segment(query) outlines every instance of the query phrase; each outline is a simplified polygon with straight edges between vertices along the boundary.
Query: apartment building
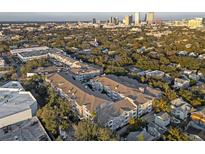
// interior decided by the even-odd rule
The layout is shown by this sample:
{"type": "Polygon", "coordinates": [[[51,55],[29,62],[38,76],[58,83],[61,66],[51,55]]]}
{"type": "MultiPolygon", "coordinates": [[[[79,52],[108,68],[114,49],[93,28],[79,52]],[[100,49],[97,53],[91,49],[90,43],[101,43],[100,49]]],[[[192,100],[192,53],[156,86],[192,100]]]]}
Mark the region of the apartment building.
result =
{"type": "Polygon", "coordinates": [[[94,67],[90,65],[84,64],[86,65],[83,65],[79,68],[70,68],[70,71],[69,71],[75,79],[81,81],[93,78],[97,76],[102,74],[102,69],[94,67]]]}
{"type": "Polygon", "coordinates": [[[115,101],[123,99],[127,98],[126,99],[137,107],[138,116],[142,116],[142,115],[151,111],[152,109],[152,101],[153,101],[155,97],[159,97],[162,93],[158,90],[153,89],[149,87],[148,89],[146,85],[144,85],[139,83],[135,80],[130,79],[125,77],[119,77],[112,75],[105,75],[107,76],[102,76],[92,79],[89,83],[94,91],[98,91],[105,94],[109,97],[115,101]]]}
{"type": "Polygon", "coordinates": [[[115,130],[119,128],[124,126],[124,125],[128,124],[129,119],[133,118],[137,118],[137,110],[136,106],[132,103],[126,98],[121,100],[120,100],[116,102],[113,102],[109,104],[101,106],[97,109],[97,114],[95,118],[96,122],[100,125],[103,126],[110,128],[111,130],[115,130]]]}
{"type": "Polygon", "coordinates": [[[48,77],[46,80],[50,83],[51,83],[52,86],[61,96],[66,98],[71,101],[72,104],[75,109],[77,109],[77,110],[79,114],[82,118],[92,118],[92,116],[96,114],[96,110],[99,106],[107,104],[112,102],[112,100],[107,97],[106,96],[99,93],[94,92],[84,86],[78,81],[74,80],[72,76],[68,74],[61,72],[62,73],[57,73],[48,77]]]}

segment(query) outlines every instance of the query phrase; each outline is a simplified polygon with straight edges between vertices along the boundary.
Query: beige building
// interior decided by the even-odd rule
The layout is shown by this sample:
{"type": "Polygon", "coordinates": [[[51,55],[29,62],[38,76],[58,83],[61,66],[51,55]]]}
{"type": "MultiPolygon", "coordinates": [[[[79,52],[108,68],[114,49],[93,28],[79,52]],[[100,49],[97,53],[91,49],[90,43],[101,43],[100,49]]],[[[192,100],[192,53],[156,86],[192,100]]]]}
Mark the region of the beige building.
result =
{"type": "Polygon", "coordinates": [[[86,118],[92,117],[92,115],[96,113],[96,109],[101,105],[104,105],[113,101],[104,95],[97,93],[94,92],[90,90],[84,86],[78,81],[73,79],[73,77],[68,74],[64,73],[57,73],[53,75],[52,75],[46,79],[50,84],[51,82],[52,87],[57,90],[59,94],[64,97],[71,101],[72,104],[74,108],[78,111],[80,116],[86,118]]]}
{"type": "Polygon", "coordinates": [[[146,20],[147,24],[152,24],[154,20],[154,12],[148,12],[146,15],[146,20]]]}
{"type": "MultiPolygon", "coordinates": [[[[58,93],[63,97],[67,99],[71,102],[72,105],[74,110],[78,111],[79,114],[81,118],[90,118],[92,119],[100,125],[103,126],[110,128],[112,130],[114,130],[127,124],[130,118],[137,118],[137,108],[136,104],[131,101],[128,97],[123,97],[125,98],[115,101],[114,102],[111,98],[104,94],[98,91],[91,90],[88,86],[89,85],[83,85],[78,81],[73,79],[73,77],[68,74],[64,73],[60,72],[62,73],[54,74],[47,78],[47,81],[51,83],[52,87],[55,88],[58,93]]],[[[141,103],[142,99],[140,99],[135,103],[141,103]]],[[[148,104],[149,106],[149,101],[148,104]]],[[[140,106],[141,107],[144,105],[140,106]]]]}
{"type": "Polygon", "coordinates": [[[35,115],[35,114],[37,110],[37,102],[30,92],[26,92],[20,84],[19,82],[12,81],[0,87],[0,128],[28,119],[35,115]]]}
{"type": "Polygon", "coordinates": [[[188,20],[188,27],[192,29],[198,28],[203,26],[203,18],[196,18],[194,19],[188,20]]]}
{"type": "Polygon", "coordinates": [[[132,24],[132,16],[125,16],[124,20],[124,24],[127,26],[132,24]]]}
{"type": "Polygon", "coordinates": [[[96,77],[90,81],[90,85],[92,86],[93,90],[106,93],[112,100],[117,101],[122,99],[126,99],[131,103],[134,105],[137,110],[137,116],[140,116],[152,110],[152,101],[153,101],[155,97],[160,97],[161,93],[159,90],[154,89],[142,84],[136,82],[138,81],[131,79],[130,79],[126,77],[119,77],[112,75],[107,75],[105,76],[96,77]]]}

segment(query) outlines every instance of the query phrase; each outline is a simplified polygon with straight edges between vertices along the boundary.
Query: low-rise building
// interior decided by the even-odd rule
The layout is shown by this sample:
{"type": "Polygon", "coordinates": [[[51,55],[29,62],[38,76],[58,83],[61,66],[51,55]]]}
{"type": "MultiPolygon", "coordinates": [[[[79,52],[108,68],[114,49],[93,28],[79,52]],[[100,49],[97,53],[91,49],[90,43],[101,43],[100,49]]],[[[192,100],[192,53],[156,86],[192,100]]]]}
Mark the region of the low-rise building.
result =
{"type": "Polygon", "coordinates": [[[198,56],[198,59],[202,59],[200,60],[205,59],[205,54],[202,54],[198,56]]]}
{"type": "MultiPolygon", "coordinates": [[[[93,91],[89,89],[87,85],[83,85],[78,81],[74,80],[73,77],[68,74],[62,72],[57,74],[52,75],[47,78],[47,81],[51,83],[52,87],[56,89],[60,95],[68,99],[72,104],[74,108],[78,111],[79,115],[83,118],[91,118],[101,126],[110,128],[111,130],[115,130],[127,124],[130,118],[137,118],[137,105],[127,97],[124,98],[115,102],[114,102],[107,96],[97,91],[93,91]]],[[[146,112],[147,112],[147,107],[145,108],[146,112]]],[[[143,107],[139,105],[141,107],[140,109],[143,107]]]]}
{"type": "Polygon", "coordinates": [[[192,52],[190,52],[189,55],[191,57],[197,57],[198,55],[198,53],[192,52]]]}
{"type": "Polygon", "coordinates": [[[78,61],[73,59],[70,57],[66,55],[65,54],[62,50],[56,49],[55,52],[50,52],[49,55],[50,58],[53,58],[61,62],[61,63],[65,63],[63,64],[67,65],[72,68],[80,68],[82,64],[80,64],[82,63],[78,61]]]}
{"type": "Polygon", "coordinates": [[[0,68],[3,67],[5,67],[5,61],[1,56],[0,58],[0,68]]]}
{"type": "Polygon", "coordinates": [[[172,109],[171,113],[176,117],[182,120],[185,120],[188,116],[188,115],[190,112],[192,108],[192,106],[186,102],[181,98],[178,98],[170,102],[171,104],[171,109],[172,109]]]}
{"type": "Polygon", "coordinates": [[[155,139],[155,137],[154,137],[148,133],[144,128],[142,131],[130,132],[127,137],[127,141],[151,141],[155,139]]]}
{"type": "Polygon", "coordinates": [[[32,118],[35,114],[37,110],[37,102],[36,100],[30,92],[24,91],[24,90],[20,83],[15,81],[12,81],[0,87],[0,128],[19,122],[25,120],[32,118]]]}
{"type": "Polygon", "coordinates": [[[165,127],[169,125],[170,123],[170,117],[168,113],[161,112],[156,115],[155,116],[155,123],[160,126],[163,127],[165,127]]]}
{"type": "Polygon", "coordinates": [[[147,77],[158,78],[163,78],[165,74],[163,71],[155,70],[153,71],[147,72],[146,75],[147,77]]]}
{"type": "Polygon", "coordinates": [[[188,55],[188,51],[179,51],[177,54],[177,55],[184,56],[188,55]]]}
{"type": "Polygon", "coordinates": [[[190,84],[190,80],[189,79],[175,78],[173,87],[177,89],[182,88],[188,88],[190,84]]]}
{"type": "Polygon", "coordinates": [[[28,48],[16,49],[10,50],[11,54],[16,55],[19,53],[26,53],[31,52],[35,53],[35,52],[48,50],[49,48],[45,46],[41,47],[28,48]]]}
{"type": "Polygon", "coordinates": [[[54,73],[62,71],[61,70],[61,68],[53,66],[48,66],[50,67],[38,67],[38,68],[31,71],[32,72],[27,73],[27,77],[31,77],[35,75],[48,75],[54,73]]]}
{"type": "Polygon", "coordinates": [[[108,76],[103,76],[97,77],[90,81],[90,84],[92,88],[92,90],[96,91],[100,91],[100,92],[105,94],[114,100],[119,100],[125,98],[127,99],[137,107],[138,116],[140,116],[151,111],[152,109],[152,102],[154,98],[161,95],[161,91],[154,89],[139,83],[135,80],[130,79],[125,77],[119,77],[112,75],[106,75],[108,76]]]}
{"type": "Polygon", "coordinates": [[[191,118],[194,123],[205,130],[205,108],[202,109],[196,112],[194,112],[191,114],[191,118]]]}
{"type": "Polygon", "coordinates": [[[105,104],[111,103],[112,101],[107,97],[106,96],[99,93],[94,92],[90,90],[84,86],[78,81],[74,80],[73,77],[68,74],[61,72],[59,73],[57,73],[50,76],[46,79],[51,85],[61,96],[71,100],[73,106],[78,112],[81,117],[86,118],[92,118],[96,113],[97,108],[102,105],[105,104]]]}
{"type": "Polygon", "coordinates": [[[89,65],[84,64],[86,65],[79,67],[81,68],[70,68],[69,73],[71,73],[73,77],[77,80],[81,81],[93,78],[97,76],[102,74],[102,70],[103,69],[99,68],[89,65]]]}
{"type": "Polygon", "coordinates": [[[19,122],[11,125],[0,128],[0,141],[49,141],[51,140],[41,123],[37,117],[36,116],[30,119],[19,122]]]}
{"type": "Polygon", "coordinates": [[[150,122],[147,126],[147,131],[150,135],[154,136],[154,140],[157,140],[168,130],[164,127],[162,127],[153,122],[150,122]]]}
{"type": "Polygon", "coordinates": [[[136,119],[137,117],[137,110],[136,106],[127,99],[122,99],[122,100],[105,105],[100,106],[97,110],[96,113],[95,121],[101,126],[105,126],[111,129],[111,130],[115,130],[119,128],[124,126],[124,125],[128,124],[129,119],[134,118],[136,119]]]}
{"type": "Polygon", "coordinates": [[[22,62],[27,62],[27,61],[36,59],[47,58],[48,57],[48,53],[51,51],[48,50],[36,50],[32,52],[25,52],[17,53],[17,55],[22,62]]]}

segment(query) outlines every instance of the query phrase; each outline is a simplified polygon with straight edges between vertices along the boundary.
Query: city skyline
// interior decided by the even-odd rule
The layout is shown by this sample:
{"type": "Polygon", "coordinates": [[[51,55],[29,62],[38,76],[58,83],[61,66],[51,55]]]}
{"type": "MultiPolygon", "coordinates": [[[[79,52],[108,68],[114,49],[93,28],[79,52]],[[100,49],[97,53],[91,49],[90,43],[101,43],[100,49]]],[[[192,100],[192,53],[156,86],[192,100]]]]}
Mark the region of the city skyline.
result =
{"type": "MultiPolygon", "coordinates": [[[[96,20],[103,20],[103,21],[107,20],[111,17],[117,17],[121,20],[127,15],[133,15],[134,17],[134,12],[60,12],[16,12],[18,13],[12,12],[1,12],[0,15],[0,22],[25,21],[23,22],[29,21],[27,22],[38,21],[42,22],[49,21],[54,21],[58,22],[63,21],[92,21],[93,18],[96,18],[96,20]]],[[[155,12],[155,17],[156,19],[169,20],[173,20],[188,19],[196,17],[205,17],[205,13],[203,12],[155,12]]],[[[140,12],[140,20],[144,20],[146,12],[140,12]]]]}

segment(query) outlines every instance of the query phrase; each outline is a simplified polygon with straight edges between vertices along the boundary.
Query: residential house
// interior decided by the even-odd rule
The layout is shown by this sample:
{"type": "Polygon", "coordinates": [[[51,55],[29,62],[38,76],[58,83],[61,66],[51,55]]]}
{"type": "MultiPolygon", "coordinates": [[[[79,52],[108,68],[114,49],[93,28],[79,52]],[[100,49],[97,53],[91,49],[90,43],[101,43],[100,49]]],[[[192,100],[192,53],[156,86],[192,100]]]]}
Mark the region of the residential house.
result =
{"type": "Polygon", "coordinates": [[[172,109],[171,113],[176,117],[182,120],[185,120],[188,116],[188,115],[190,112],[192,108],[192,106],[186,102],[181,98],[178,98],[170,102],[171,104],[171,109],[172,109]]]}
{"type": "Polygon", "coordinates": [[[173,87],[177,89],[182,88],[188,88],[190,84],[190,80],[188,79],[182,78],[184,79],[180,78],[176,78],[174,79],[174,83],[173,87]]]}
{"type": "Polygon", "coordinates": [[[179,51],[177,54],[177,55],[184,56],[188,55],[188,52],[186,51],[179,51]]]}
{"type": "Polygon", "coordinates": [[[153,71],[147,72],[146,75],[147,77],[158,78],[163,78],[165,74],[163,71],[155,70],[153,71]]]}
{"type": "Polygon", "coordinates": [[[147,127],[147,132],[154,137],[154,140],[157,140],[168,130],[164,127],[162,127],[153,122],[150,122],[147,127]]]}
{"type": "Polygon", "coordinates": [[[205,108],[202,108],[202,109],[196,112],[194,112],[191,114],[191,118],[195,125],[197,125],[199,127],[204,129],[205,131],[205,108]]]}
{"type": "Polygon", "coordinates": [[[5,67],[5,61],[1,56],[0,58],[0,68],[3,67],[5,67]]]}
{"type": "Polygon", "coordinates": [[[202,54],[198,56],[198,59],[202,59],[200,60],[205,59],[205,54],[202,54]]]}
{"type": "Polygon", "coordinates": [[[144,128],[142,131],[140,131],[130,132],[127,137],[127,141],[151,141],[155,139],[155,137],[154,137],[148,133],[144,128]]]}
{"type": "Polygon", "coordinates": [[[161,112],[156,115],[155,116],[155,120],[154,120],[156,124],[162,127],[165,127],[169,125],[170,123],[170,118],[169,114],[165,112],[166,113],[163,112],[161,112]]]}

